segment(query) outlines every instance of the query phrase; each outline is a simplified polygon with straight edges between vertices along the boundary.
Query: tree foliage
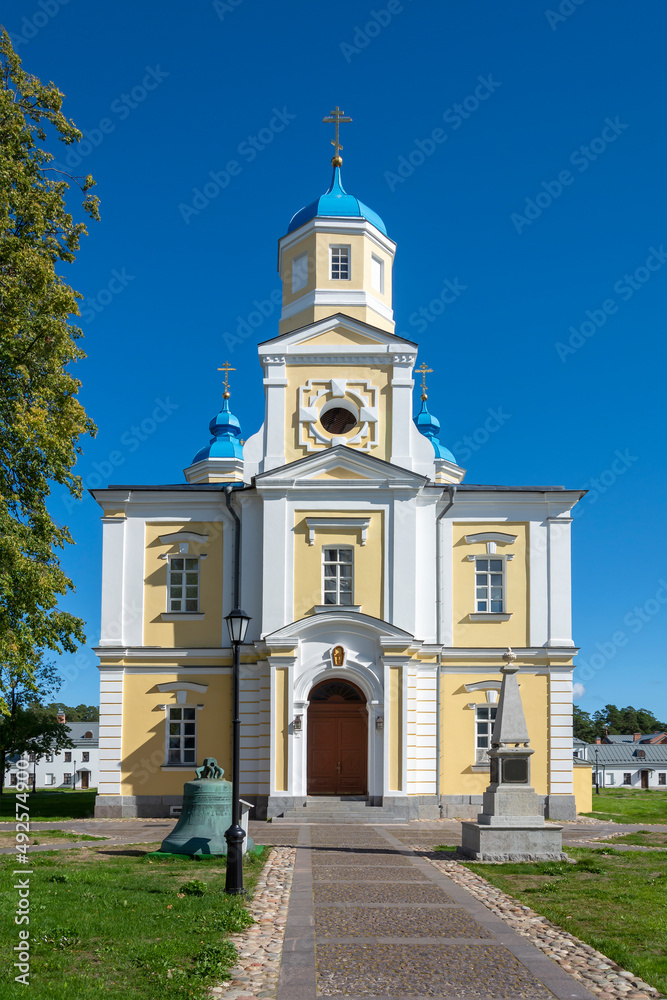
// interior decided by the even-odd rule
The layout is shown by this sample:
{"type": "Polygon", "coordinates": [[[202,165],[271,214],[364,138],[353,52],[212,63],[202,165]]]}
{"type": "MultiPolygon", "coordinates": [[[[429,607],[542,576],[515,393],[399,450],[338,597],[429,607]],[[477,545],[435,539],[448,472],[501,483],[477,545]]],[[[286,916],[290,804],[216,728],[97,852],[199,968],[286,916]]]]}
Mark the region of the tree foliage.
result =
{"type": "Polygon", "coordinates": [[[30,707],[36,711],[41,713],[50,718],[55,719],[60,714],[64,714],[68,723],[71,722],[95,722],[99,721],[99,706],[81,704],[75,707],[66,705],[62,702],[52,702],[45,706],[41,705],[37,700],[30,703],[30,707]]]}
{"type": "MultiPolygon", "coordinates": [[[[66,178],[48,165],[54,158],[45,146],[58,140],[68,145],[78,142],[82,135],[61,111],[63,96],[53,83],[46,85],[24,71],[5,31],[0,38],[0,664],[6,680],[21,677],[28,682],[39,666],[43,649],[72,652],[84,640],[82,620],[60,609],[58,599],[74,587],[60,566],[57,550],[72,541],[70,532],[50,515],[46,504],[54,482],[80,497],[81,481],[73,472],[81,435],[96,431],[77,398],[80,384],[68,367],[84,356],[77,343],[82,331],[69,321],[79,313],[77,301],[82,297],[58,274],[58,268],[73,261],[86,225],[67,212],[66,195],[72,181],[82,192],[84,213],[98,219],[97,199],[89,193],[94,179],[66,178]]],[[[7,710],[0,693],[0,712],[7,710]]]]}
{"type": "Polygon", "coordinates": [[[596,711],[592,716],[575,705],[573,719],[574,737],[592,743],[596,737],[604,737],[607,733],[611,735],[631,735],[635,733],[648,734],[658,732],[667,732],[667,724],[658,720],[649,710],[641,708],[637,709],[631,706],[620,708],[610,704],[605,706],[603,710],[596,711]]]}
{"type": "Polygon", "coordinates": [[[5,670],[3,674],[4,683],[3,692],[6,704],[6,714],[0,717],[0,793],[3,787],[7,760],[17,754],[34,754],[37,758],[66,749],[74,747],[68,729],[34,699],[34,693],[45,698],[61,685],[61,679],[54,665],[40,662],[35,666],[30,678],[23,672],[17,672],[11,679],[5,670]]]}

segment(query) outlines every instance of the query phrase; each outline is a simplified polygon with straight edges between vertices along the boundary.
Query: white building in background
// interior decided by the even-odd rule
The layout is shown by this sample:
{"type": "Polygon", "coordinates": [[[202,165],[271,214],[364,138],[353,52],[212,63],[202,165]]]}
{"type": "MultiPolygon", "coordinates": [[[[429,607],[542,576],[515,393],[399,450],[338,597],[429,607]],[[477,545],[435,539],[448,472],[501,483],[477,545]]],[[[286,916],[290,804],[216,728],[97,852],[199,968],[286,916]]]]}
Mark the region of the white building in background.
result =
{"type": "Polygon", "coordinates": [[[591,763],[593,767],[593,784],[596,780],[596,767],[599,787],[625,787],[643,789],[655,788],[667,791],[667,733],[657,733],[646,735],[638,733],[627,735],[608,735],[591,745],[579,740],[574,740],[574,756],[591,763]]]}
{"type": "MultiPolygon", "coordinates": [[[[58,720],[66,726],[75,745],[72,749],[45,756],[37,760],[30,754],[30,765],[31,784],[35,775],[35,788],[46,788],[61,789],[74,788],[82,790],[97,787],[99,772],[99,722],[76,722],[66,723],[65,716],[58,716],[58,720]]],[[[7,770],[5,785],[10,788],[17,783],[17,766],[14,762],[7,770]]]]}

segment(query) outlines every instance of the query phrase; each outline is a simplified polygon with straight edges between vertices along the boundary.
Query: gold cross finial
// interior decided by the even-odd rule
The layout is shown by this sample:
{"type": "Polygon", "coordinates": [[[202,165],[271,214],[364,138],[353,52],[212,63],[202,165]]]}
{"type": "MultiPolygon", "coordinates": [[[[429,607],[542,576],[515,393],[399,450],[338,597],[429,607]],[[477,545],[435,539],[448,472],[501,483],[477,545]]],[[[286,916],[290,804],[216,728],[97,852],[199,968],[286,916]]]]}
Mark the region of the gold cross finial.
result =
{"type": "Polygon", "coordinates": [[[424,362],[416,371],[422,375],[421,383],[421,387],[422,391],[421,398],[424,402],[427,398],[427,389],[425,379],[426,374],[432,373],[434,371],[427,367],[424,362]]]}
{"type": "Polygon", "coordinates": [[[323,123],[333,123],[335,126],[335,138],[331,142],[335,149],[335,155],[332,159],[332,165],[340,167],[342,164],[342,158],[339,154],[343,147],[339,140],[339,123],[345,123],[352,122],[351,117],[345,116],[343,111],[337,105],[328,117],[323,118],[323,123]]]}
{"type": "Polygon", "coordinates": [[[216,370],[224,372],[224,386],[223,399],[229,399],[231,394],[229,390],[228,377],[229,372],[237,370],[231,366],[228,361],[225,361],[224,365],[216,370]]]}

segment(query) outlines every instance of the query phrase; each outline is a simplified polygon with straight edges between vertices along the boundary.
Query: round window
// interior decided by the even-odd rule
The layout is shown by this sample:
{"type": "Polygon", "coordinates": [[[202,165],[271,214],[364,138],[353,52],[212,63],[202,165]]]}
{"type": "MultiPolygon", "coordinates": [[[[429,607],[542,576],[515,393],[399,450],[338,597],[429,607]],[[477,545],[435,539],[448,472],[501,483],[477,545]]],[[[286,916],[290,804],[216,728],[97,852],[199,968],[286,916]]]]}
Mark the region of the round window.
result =
{"type": "Polygon", "coordinates": [[[327,410],[321,416],[320,421],[325,430],[334,435],[339,435],[347,433],[357,422],[355,415],[348,409],[341,407],[335,407],[327,410]]]}

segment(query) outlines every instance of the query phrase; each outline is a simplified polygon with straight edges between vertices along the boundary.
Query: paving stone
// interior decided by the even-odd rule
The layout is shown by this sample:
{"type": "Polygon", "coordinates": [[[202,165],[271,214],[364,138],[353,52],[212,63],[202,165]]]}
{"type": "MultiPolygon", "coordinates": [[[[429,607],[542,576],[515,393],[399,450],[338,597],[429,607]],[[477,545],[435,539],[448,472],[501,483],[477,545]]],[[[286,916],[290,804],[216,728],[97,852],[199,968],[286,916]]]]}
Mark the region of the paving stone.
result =
{"type": "Polygon", "coordinates": [[[490,934],[463,910],[456,908],[441,909],[415,906],[399,912],[393,907],[343,907],[315,906],[315,930],[318,938],[337,937],[356,937],[360,938],[391,937],[491,938],[490,934]]]}
{"type": "Polygon", "coordinates": [[[451,898],[437,886],[430,884],[419,884],[413,885],[408,883],[386,884],[367,883],[360,885],[352,883],[324,883],[314,882],[313,887],[315,905],[337,904],[392,904],[404,906],[427,904],[440,904],[452,902],[451,898]]]}
{"type": "Polygon", "coordinates": [[[379,865],[371,866],[329,866],[319,865],[313,867],[313,878],[322,881],[336,882],[343,881],[368,881],[376,883],[405,883],[420,882],[431,884],[427,875],[418,870],[413,866],[406,868],[390,869],[386,866],[379,865]]]}
{"type": "Polygon", "coordinates": [[[317,944],[317,978],[319,994],[325,996],[344,994],[359,996],[459,996],[469,998],[525,998],[529,1000],[553,1000],[553,995],[505,948],[496,945],[480,946],[468,945],[449,948],[431,944],[425,946],[385,944],[317,944]]]}

